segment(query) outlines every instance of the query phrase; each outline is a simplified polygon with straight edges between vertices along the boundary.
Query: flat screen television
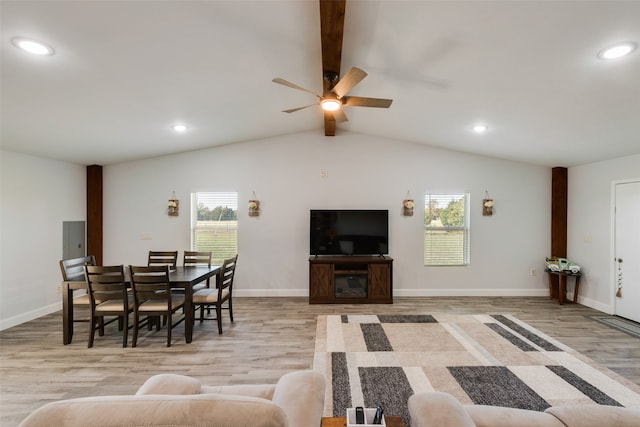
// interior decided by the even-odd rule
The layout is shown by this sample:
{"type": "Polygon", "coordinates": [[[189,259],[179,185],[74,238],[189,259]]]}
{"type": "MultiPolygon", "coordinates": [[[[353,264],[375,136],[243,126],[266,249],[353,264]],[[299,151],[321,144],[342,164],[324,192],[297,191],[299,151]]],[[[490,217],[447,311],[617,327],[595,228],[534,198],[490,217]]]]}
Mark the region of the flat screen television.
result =
{"type": "Polygon", "coordinates": [[[310,255],[383,255],[388,254],[388,210],[310,210],[310,255]]]}

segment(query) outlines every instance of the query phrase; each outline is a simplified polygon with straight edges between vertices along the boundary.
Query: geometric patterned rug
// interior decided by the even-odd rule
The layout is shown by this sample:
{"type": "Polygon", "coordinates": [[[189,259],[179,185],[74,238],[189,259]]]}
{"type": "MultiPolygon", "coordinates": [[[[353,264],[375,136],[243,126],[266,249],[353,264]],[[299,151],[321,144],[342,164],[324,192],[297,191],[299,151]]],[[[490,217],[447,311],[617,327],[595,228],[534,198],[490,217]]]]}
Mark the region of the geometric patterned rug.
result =
{"type": "Polygon", "coordinates": [[[640,407],[640,387],[510,315],[334,315],[318,316],[313,370],[323,373],[327,381],[324,416],[345,416],[346,408],[383,406],[385,415],[401,416],[406,426],[411,426],[406,402],[413,393],[425,391],[441,391],[454,395],[462,404],[481,404],[543,411],[550,406],[581,403],[633,407],[640,407]]]}

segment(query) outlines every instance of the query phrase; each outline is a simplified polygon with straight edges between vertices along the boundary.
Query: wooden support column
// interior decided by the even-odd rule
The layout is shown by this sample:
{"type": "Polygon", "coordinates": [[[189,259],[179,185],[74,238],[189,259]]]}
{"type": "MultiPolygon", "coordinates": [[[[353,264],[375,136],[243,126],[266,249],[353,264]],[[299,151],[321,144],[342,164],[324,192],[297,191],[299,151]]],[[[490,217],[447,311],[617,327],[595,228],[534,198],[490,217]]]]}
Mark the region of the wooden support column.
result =
{"type": "MultiPolygon", "coordinates": [[[[561,167],[554,167],[552,170],[552,189],[551,212],[551,256],[567,258],[567,210],[568,202],[568,172],[567,168],[561,167]]],[[[550,298],[560,298],[560,275],[549,275],[550,298]]]]}
{"type": "Polygon", "coordinates": [[[96,260],[97,265],[103,265],[103,189],[102,166],[98,165],[87,166],[86,181],[86,187],[87,193],[86,197],[87,213],[87,255],[94,255],[96,260]]]}
{"type": "Polygon", "coordinates": [[[567,258],[567,217],[568,195],[568,169],[563,167],[554,167],[552,170],[552,177],[551,230],[551,256],[567,258]]]}

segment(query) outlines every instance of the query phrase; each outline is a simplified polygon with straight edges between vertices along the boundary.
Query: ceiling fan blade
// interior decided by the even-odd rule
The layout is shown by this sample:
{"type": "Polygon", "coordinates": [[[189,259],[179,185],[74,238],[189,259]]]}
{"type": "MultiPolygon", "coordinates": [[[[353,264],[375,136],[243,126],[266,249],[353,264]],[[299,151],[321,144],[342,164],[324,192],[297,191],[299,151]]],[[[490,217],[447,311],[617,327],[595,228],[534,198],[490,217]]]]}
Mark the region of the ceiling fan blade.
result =
{"type": "Polygon", "coordinates": [[[318,105],[318,103],[314,103],[306,106],[300,107],[285,110],[281,111],[287,113],[292,113],[303,109],[318,105]]]}
{"type": "Polygon", "coordinates": [[[343,109],[342,108],[338,108],[340,109],[333,111],[334,119],[335,117],[336,122],[344,122],[348,121],[348,119],[343,109]]]}
{"type": "Polygon", "coordinates": [[[278,77],[273,79],[272,78],[272,82],[276,83],[292,88],[310,93],[315,96],[319,98],[320,98],[320,96],[313,92],[288,81],[278,77]]]}
{"type": "Polygon", "coordinates": [[[356,67],[352,67],[336,84],[331,90],[338,98],[342,98],[345,95],[354,87],[367,76],[366,72],[356,67]]]}
{"type": "Polygon", "coordinates": [[[343,98],[343,105],[350,106],[374,107],[381,108],[389,108],[393,101],[394,100],[388,99],[374,98],[360,97],[350,96],[343,98]]]}
{"type": "MultiPolygon", "coordinates": [[[[323,76],[334,75],[339,76],[341,68],[341,57],[342,49],[346,0],[319,0],[322,59],[323,94],[327,93],[330,89],[331,82],[323,76]]],[[[329,112],[325,112],[324,116],[325,128],[325,136],[335,136],[336,121],[333,114],[329,112]]]]}

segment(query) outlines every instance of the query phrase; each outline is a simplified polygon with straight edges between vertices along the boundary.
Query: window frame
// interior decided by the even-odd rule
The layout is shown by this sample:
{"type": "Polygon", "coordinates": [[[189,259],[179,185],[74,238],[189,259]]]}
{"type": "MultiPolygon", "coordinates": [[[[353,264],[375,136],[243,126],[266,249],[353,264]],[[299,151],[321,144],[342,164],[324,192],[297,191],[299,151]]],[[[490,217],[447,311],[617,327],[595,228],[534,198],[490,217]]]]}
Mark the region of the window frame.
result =
{"type": "Polygon", "coordinates": [[[424,266],[431,267],[457,267],[470,265],[470,201],[470,194],[465,192],[448,192],[446,193],[424,193],[424,200],[423,243],[424,250],[423,259],[424,266]],[[432,219],[427,225],[427,214],[431,220],[431,204],[434,200],[437,202],[446,202],[446,205],[438,208],[441,210],[447,208],[452,201],[463,200],[463,225],[457,226],[431,225],[432,219]],[[434,251],[439,249],[438,243],[434,244],[433,239],[430,239],[434,234],[429,231],[462,232],[462,243],[456,245],[456,250],[452,251],[446,256],[439,256],[433,255],[434,251]],[[462,255],[455,255],[460,252],[462,255]]]}
{"type": "Polygon", "coordinates": [[[238,195],[236,191],[199,191],[191,193],[190,198],[191,215],[190,222],[190,250],[195,251],[212,251],[212,264],[222,264],[224,259],[232,257],[236,255],[238,250],[238,195]],[[232,209],[235,213],[235,220],[226,219],[217,221],[213,220],[206,220],[209,224],[206,227],[202,224],[205,220],[198,220],[198,212],[200,204],[205,204],[211,211],[219,206],[232,209]],[[213,240],[212,244],[204,246],[198,244],[198,234],[206,231],[215,233],[219,232],[232,234],[231,241],[233,244],[231,248],[226,244],[218,240],[213,240]]]}

